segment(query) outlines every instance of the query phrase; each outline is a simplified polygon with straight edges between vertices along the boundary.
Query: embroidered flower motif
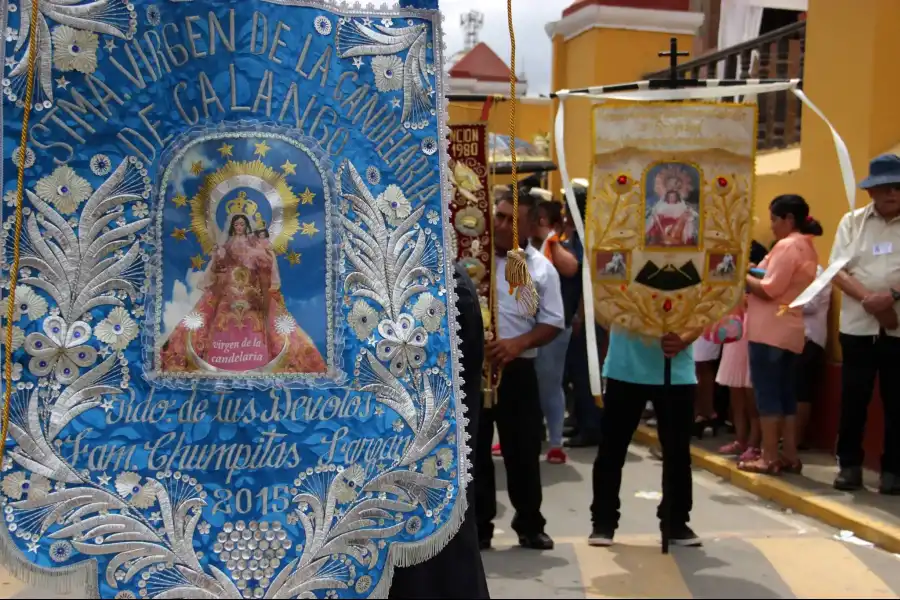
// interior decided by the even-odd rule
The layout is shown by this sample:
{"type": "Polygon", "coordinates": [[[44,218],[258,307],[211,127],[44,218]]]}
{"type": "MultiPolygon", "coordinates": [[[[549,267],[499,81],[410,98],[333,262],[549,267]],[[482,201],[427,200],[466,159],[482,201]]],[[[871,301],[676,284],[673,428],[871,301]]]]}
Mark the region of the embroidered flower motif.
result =
{"type": "Polygon", "coordinates": [[[375,81],[376,88],[382,92],[387,92],[399,90],[403,87],[403,63],[399,57],[394,55],[387,56],[376,56],[372,58],[371,63],[375,81]]]}
{"type": "Polygon", "coordinates": [[[127,310],[122,307],[115,307],[104,320],[97,324],[94,332],[97,338],[108,344],[113,348],[119,350],[125,349],[131,341],[137,337],[138,333],[138,325],[130,316],[127,310]]]}
{"type": "Polygon", "coordinates": [[[198,330],[203,327],[204,323],[203,316],[199,313],[195,312],[191,312],[182,319],[182,323],[188,330],[193,331],[198,330]]]}
{"type": "MultiPolygon", "coordinates": [[[[25,343],[25,335],[23,329],[14,325],[12,328],[12,351],[14,352],[20,348],[25,343]]],[[[6,340],[5,326],[0,334],[0,346],[5,346],[6,340]]]]}
{"type": "Polygon", "coordinates": [[[4,200],[7,205],[11,207],[15,207],[17,200],[17,190],[14,188],[7,191],[4,195],[4,200]]]}
{"type": "Polygon", "coordinates": [[[145,218],[149,213],[149,209],[147,204],[141,201],[137,201],[132,207],[132,213],[134,217],[139,218],[145,218]]]}
{"type": "Polygon", "coordinates": [[[70,559],[73,553],[73,547],[68,541],[58,541],[51,544],[49,551],[49,555],[52,560],[57,563],[65,562],[70,559]]]}
{"type": "Polygon", "coordinates": [[[390,18],[385,18],[381,20],[382,25],[385,27],[392,27],[393,25],[393,20],[390,18]]]}
{"type": "Polygon", "coordinates": [[[332,589],[325,592],[325,598],[332,600],[339,598],[339,595],[337,591],[332,589]]]}
{"type": "MultiPolygon", "coordinates": [[[[13,320],[17,321],[24,316],[31,320],[35,320],[47,314],[48,306],[46,300],[37,293],[30,287],[26,285],[16,285],[15,305],[13,316],[13,320]]],[[[10,298],[7,297],[0,301],[0,315],[6,317],[10,298]]]]}
{"type": "Polygon", "coordinates": [[[197,530],[201,535],[207,535],[210,533],[211,527],[209,523],[207,522],[203,522],[198,525],[197,530]]]}
{"type": "Polygon", "coordinates": [[[426,292],[419,295],[417,302],[413,307],[413,315],[422,322],[425,329],[431,332],[437,331],[440,327],[443,317],[446,313],[446,306],[430,293],[426,292]]]}
{"type": "Polygon", "coordinates": [[[425,346],[428,336],[422,327],[414,327],[415,322],[412,316],[405,314],[401,314],[396,323],[384,319],[377,328],[383,339],[376,344],[376,356],[383,361],[390,361],[390,371],[397,376],[401,376],[406,370],[407,364],[414,369],[421,367],[426,357],[425,346]]]}
{"type": "Polygon", "coordinates": [[[54,54],[53,58],[55,67],[61,71],[78,71],[84,73],[92,73],[96,70],[97,64],[96,52],[99,46],[99,40],[97,35],[90,31],[75,29],[66,25],[60,25],[54,28],[52,35],[54,54]]]}
{"type": "MultiPolygon", "coordinates": [[[[19,381],[21,378],[23,370],[22,364],[18,363],[13,363],[12,368],[12,381],[19,381]]],[[[5,367],[1,361],[0,364],[0,377],[5,377],[5,367]]],[[[5,336],[5,331],[0,334],[5,336]]]]}
{"type": "MultiPolygon", "coordinates": [[[[26,148],[25,155],[25,161],[24,165],[26,169],[34,165],[36,158],[35,152],[30,148],[26,148]]],[[[13,151],[12,158],[13,165],[20,168],[21,147],[17,146],[13,151]]]]}
{"type": "Polygon", "coordinates": [[[399,433],[403,430],[403,426],[404,426],[403,422],[401,419],[397,419],[392,423],[392,427],[395,432],[399,433]]]}
{"type": "Polygon", "coordinates": [[[421,518],[414,516],[407,521],[406,526],[406,531],[411,534],[416,534],[421,530],[422,524],[421,518]]]}
{"type": "Polygon", "coordinates": [[[93,174],[99,176],[105,176],[110,172],[112,164],[108,156],[101,154],[95,154],[90,161],[90,167],[93,174]]]}
{"type": "Polygon", "coordinates": [[[438,451],[437,456],[437,461],[438,467],[442,470],[448,470],[452,466],[454,457],[452,451],[448,448],[443,448],[438,451]]]}
{"type": "Polygon", "coordinates": [[[439,213],[436,210],[432,209],[427,213],[426,217],[430,225],[437,225],[439,221],[440,217],[439,213]]]}
{"type": "Polygon", "coordinates": [[[145,12],[147,23],[152,26],[155,27],[159,25],[161,18],[161,13],[159,7],[155,5],[148,5],[145,12]]]}
{"type": "Polygon", "coordinates": [[[376,204],[381,211],[388,217],[392,224],[398,223],[410,215],[411,211],[411,206],[409,201],[404,195],[400,187],[391,183],[386,189],[376,200],[376,204]]]}
{"type": "Polygon", "coordinates": [[[381,179],[381,174],[378,168],[374,166],[369,166],[366,170],[366,179],[370,185],[376,185],[380,183],[381,179]]]}
{"type": "Polygon", "coordinates": [[[72,214],[84,200],[88,198],[92,191],[91,185],[83,178],[77,175],[73,169],[67,166],[60,166],[49,175],[44,177],[37,182],[35,189],[38,195],[44,200],[53,205],[63,214],[72,214]]]}
{"type": "Polygon", "coordinates": [[[39,498],[46,495],[50,490],[50,484],[48,480],[42,476],[33,473],[30,478],[26,476],[24,472],[16,472],[4,477],[1,487],[4,495],[13,500],[19,500],[24,497],[31,498],[39,498]]]}
{"type": "Polygon", "coordinates": [[[354,304],[348,316],[348,321],[355,334],[360,341],[364,340],[369,337],[377,326],[378,312],[363,300],[359,299],[354,304]]]}
{"type": "Polygon", "coordinates": [[[323,36],[327,36],[331,34],[332,30],[332,23],[326,16],[320,15],[315,18],[314,22],[314,26],[316,30],[319,34],[323,36]]]}
{"type": "Polygon", "coordinates": [[[96,361],[97,353],[95,349],[84,344],[91,338],[92,328],[84,321],[76,321],[69,325],[60,316],[51,316],[44,320],[43,325],[44,333],[36,332],[29,334],[25,339],[25,351],[32,356],[27,366],[32,374],[42,377],[54,372],[56,380],[62,384],[71,384],[79,375],[79,367],[90,367],[96,361]]]}
{"type": "Polygon", "coordinates": [[[438,470],[437,461],[435,457],[428,457],[423,461],[421,471],[425,475],[431,477],[436,477],[438,474],[438,470]]]}
{"type": "Polygon", "coordinates": [[[293,332],[296,328],[294,320],[289,314],[282,314],[275,318],[275,328],[277,332],[282,335],[288,335],[293,332]]]}
{"type": "Polygon", "coordinates": [[[153,505],[155,497],[154,491],[147,486],[141,485],[141,478],[137,473],[126,471],[121,473],[117,476],[115,485],[117,493],[121,496],[129,499],[129,503],[138,508],[148,508],[153,505]]]}
{"type": "Polygon", "coordinates": [[[421,145],[421,149],[423,153],[429,156],[433,155],[437,152],[438,148],[437,142],[434,137],[427,137],[422,140],[421,145]]]}
{"type": "Polygon", "coordinates": [[[365,473],[364,469],[358,465],[353,465],[336,475],[331,484],[331,489],[337,501],[343,503],[350,503],[356,500],[363,486],[365,473]]]}
{"type": "Polygon", "coordinates": [[[367,575],[363,575],[356,580],[355,589],[358,594],[363,594],[367,592],[371,587],[372,583],[372,578],[367,575]]]}

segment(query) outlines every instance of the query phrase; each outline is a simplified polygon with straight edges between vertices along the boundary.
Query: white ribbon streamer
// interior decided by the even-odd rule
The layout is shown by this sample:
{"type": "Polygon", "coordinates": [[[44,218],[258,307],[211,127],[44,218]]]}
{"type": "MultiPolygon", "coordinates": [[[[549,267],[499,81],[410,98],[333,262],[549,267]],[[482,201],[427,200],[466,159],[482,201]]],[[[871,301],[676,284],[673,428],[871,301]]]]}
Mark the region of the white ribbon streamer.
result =
{"type": "Polygon", "coordinates": [[[591,392],[595,396],[602,395],[602,385],[600,371],[593,300],[592,278],[583,218],[577,205],[571,180],[568,175],[565,156],[564,133],[565,124],[564,111],[564,105],[569,93],[561,92],[556,95],[559,100],[559,107],[555,122],[555,136],[559,170],[563,182],[569,213],[573,221],[581,242],[583,250],[582,271],[582,278],[584,313],[584,327],[587,347],[588,365],[591,392]]]}
{"type": "MultiPolygon", "coordinates": [[[[559,105],[555,121],[555,143],[560,172],[563,182],[569,211],[587,254],[587,245],[583,217],[578,209],[567,169],[565,155],[565,126],[564,109],[566,100],[572,97],[585,98],[593,100],[666,101],[697,99],[715,99],[724,97],[754,95],[787,90],[791,90],[800,101],[822,119],[830,129],[837,154],[848,205],[851,212],[855,209],[855,177],[848,149],[839,134],[822,112],[799,88],[800,80],[795,79],[783,82],[765,83],[751,81],[745,85],[718,86],[716,80],[708,80],[706,87],[671,89],[649,89],[649,82],[636,82],[640,89],[628,91],[604,92],[605,87],[588,88],[586,92],[573,93],[569,90],[562,90],[556,93],[559,105]]],[[[599,359],[593,322],[594,318],[593,293],[590,269],[590,260],[585,259],[582,266],[582,280],[584,289],[585,321],[588,349],[588,361],[591,389],[594,395],[601,394],[601,381],[599,359]]],[[[790,306],[801,306],[816,296],[850,260],[855,244],[850,244],[850,256],[843,256],[831,264],[790,306]]]]}

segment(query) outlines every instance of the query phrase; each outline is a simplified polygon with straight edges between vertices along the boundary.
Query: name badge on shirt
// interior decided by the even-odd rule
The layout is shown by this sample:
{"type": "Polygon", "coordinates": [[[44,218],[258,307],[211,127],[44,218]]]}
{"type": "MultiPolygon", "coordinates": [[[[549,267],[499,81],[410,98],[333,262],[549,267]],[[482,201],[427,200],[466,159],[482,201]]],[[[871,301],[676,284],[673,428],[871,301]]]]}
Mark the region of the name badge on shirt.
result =
{"type": "Polygon", "coordinates": [[[873,256],[879,256],[889,254],[893,252],[893,246],[892,242],[883,242],[874,244],[873,249],[873,256]]]}

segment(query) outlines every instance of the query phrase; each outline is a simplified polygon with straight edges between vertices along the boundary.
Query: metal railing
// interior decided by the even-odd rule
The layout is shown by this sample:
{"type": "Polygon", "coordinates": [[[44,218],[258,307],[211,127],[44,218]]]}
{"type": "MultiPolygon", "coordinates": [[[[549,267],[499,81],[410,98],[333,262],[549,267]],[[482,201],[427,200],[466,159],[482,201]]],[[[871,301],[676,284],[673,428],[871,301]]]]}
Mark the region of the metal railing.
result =
{"type": "MultiPolygon", "coordinates": [[[[697,79],[738,79],[742,78],[765,79],[771,78],[790,79],[803,77],[806,21],[800,21],[763,35],[757,38],[695,59],[681,64],[677,67],[679,77],[697,79]]],[[[789,90],[760,95],[756,99],[759,109],[758,138],[758,148],[762,150],[783,148],[799,143],[801,134],[801,102],[789,90]]],[[[644,75],[644,79],[664,79],[670,77],[667,69],[644,75]]],[[[723,101],[734,101],[736,98],[724,98],[723,101]]]]}

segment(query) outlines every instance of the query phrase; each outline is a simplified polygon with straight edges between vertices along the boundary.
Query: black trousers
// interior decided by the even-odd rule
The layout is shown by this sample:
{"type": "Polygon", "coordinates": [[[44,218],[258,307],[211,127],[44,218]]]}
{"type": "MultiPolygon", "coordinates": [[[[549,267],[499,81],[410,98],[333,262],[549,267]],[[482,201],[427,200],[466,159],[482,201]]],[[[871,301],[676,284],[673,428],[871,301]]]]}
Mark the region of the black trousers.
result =
{"type": "MultiPolygon", "coordinates": [[[[574,399],[572,412],[578,433],[587,438],[592,439],[599,436],[602,411],[597,405],[591,390],[587,354],[587,341],[584,326],[577,333],[573,332],[567,355],[567,364],[568,376],[572,382],[574,399]]],[[[598,324],[596,330],[598,346],[602,346],[606,333],[598,324]]]]}
{"type": "MultiPolygon", "coordinates": [[[[593,502],[591,506],[592,520],[595,527],[605,531],[614,532],[618,526],[621,506],[619,497],[623,470],[629,445],[648,399],[652,401],[656,415],[663,454],[663,478],[669,477],[669,497],[662,500],[671,502],[672,525],[688,524],[692,504],[692,481],[690,445],[694,416],[695,385],[671,385],[668,399],[663,398],[663,386],[633,384],[608,378],[604,402],[604,414],[601,424],[602,435],[593,468],[593,502]]],[[[665,518],[661,503],[657,512],[661,522],[665,518]]]]}
{"type": "Polygon", "coordinates": [[[495,406],[490,409],[482,408],[477,439],[474,479],[476,495],[476,512],[479,539],[488,540],[493,536],[493,521],[497,513],[495,473],[491,449],[493,438],[493,427],[496,422],[506,470],[508,495],[515,511],[512,527],[520,535],[534,535],[544,531],[545,521],[541,513],[542,493],[540,469],[541,442],[543,419],[533,361],[529,359],[516,359],[504,368],[495,406]]]}
{"type": "Polygon", "coordinates": [[[856,336],[841,334],[840,339],[843,354],[841,404],[841,417],[837,448],[838,459],[841,467],[861,467],[864,459],[863,442],[869,404],[872,398],[877,374],[884,411],[884,449],[881,461],[881,472],[900,475],[900,338],[885,335],[875,336],[856,336]]]}

